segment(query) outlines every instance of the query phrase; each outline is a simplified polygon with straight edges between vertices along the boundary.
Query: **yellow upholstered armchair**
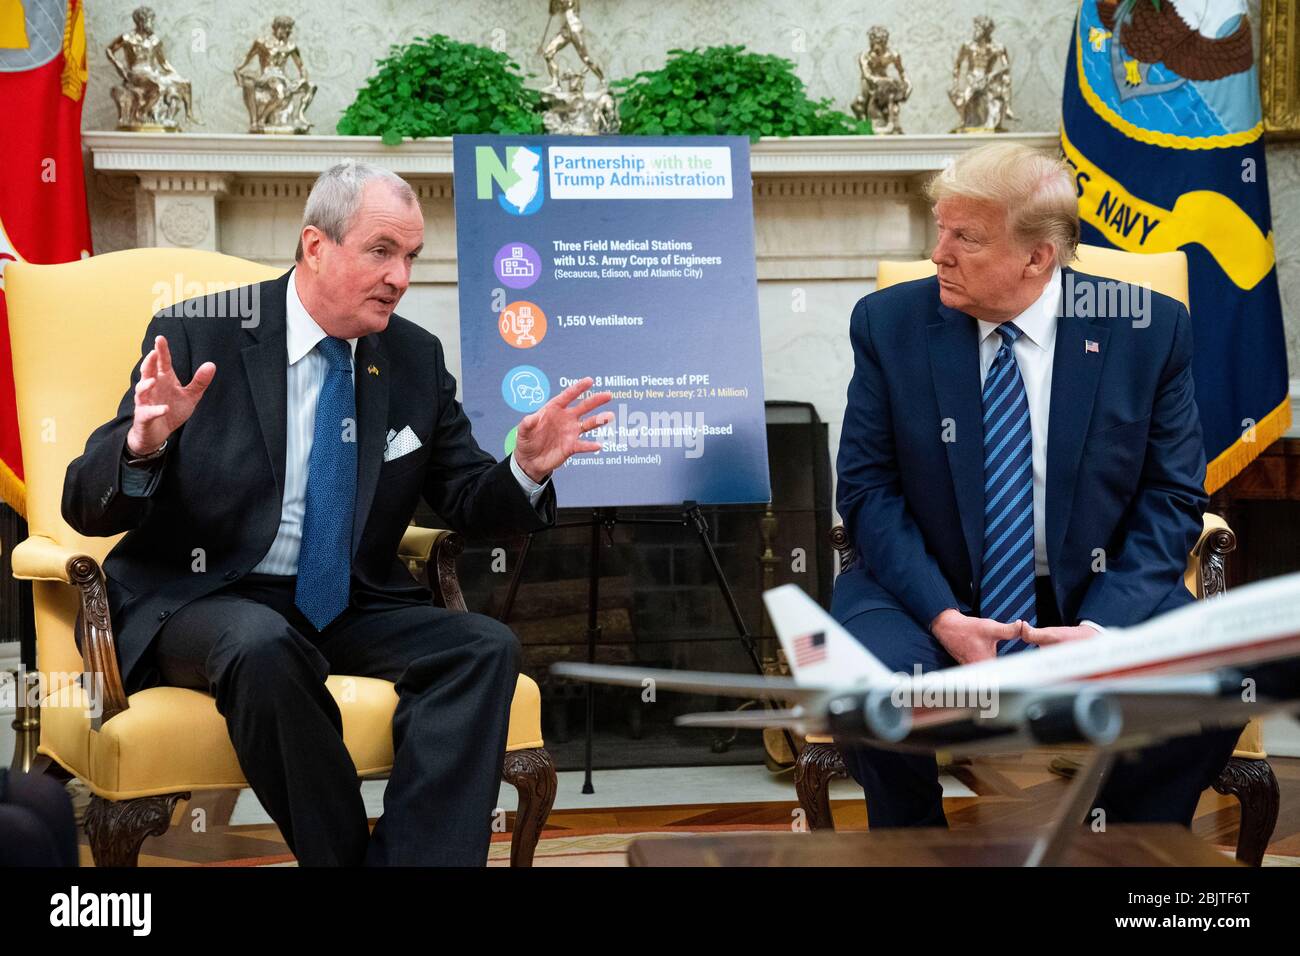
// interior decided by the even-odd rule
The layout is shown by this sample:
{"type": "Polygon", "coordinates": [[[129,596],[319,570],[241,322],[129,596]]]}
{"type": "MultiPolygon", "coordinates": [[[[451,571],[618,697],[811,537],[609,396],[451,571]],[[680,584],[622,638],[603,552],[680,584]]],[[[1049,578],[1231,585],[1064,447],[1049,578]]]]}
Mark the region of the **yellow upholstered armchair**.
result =
{"type": "MultiPolygon", "coordinates": [[[[1219,793],[1236,795],[1242,808],[1236,859],[1258,867],[1278,819],[1280,796],[1278,784],[1263,750],[1260,723],[1253,720],[1245,729],[1230,760],[1214,786],[1219,793]]],[[[1146,283],[1155,290],[1188,304],[1187,260],[1183,252],[1141,255],[1081,244],[1073,267],[1078,271],[1134,283],[1146,283]]],[[[832,778],[848,776],[843,763],[830,738],[810,736],[796,763],[794,784],[811,829],[834,828],[829,802],[829,784],[832,778]]],[[[1184,581],[1188,589],[1197,599],[1210,598],[1225,590],[1224,560],[1236,546],[1236,536],[1221,517],[1206,513],[1202,533],[1190,555],[1184,581]]],[[[929,259],[910,262],[879,262],[877,288],[932,275],[936,271],[929,259]]],[[[836,526],[831,533],[831,543],[838,552],[841,571],[854,561],[853,545],[844,526],[836,526]]],[[[1068,756],[1055,759],[1052,769],[1068,777],[1078,764],[1068,756]]]]}
{"type": "MultiPolygon", "coordinates": [[[[32,580],[41,702],[37,770],[54,763],[86,783],[93,795],[84,822],[96,865],[134,866],[144,837],[165,833],[177,802],[195,791],[243,788],[246,783],[214,698],[197,690],[157,686],[126,696],[119,671],[101,561],[118,538],[84,538],[67,525],[60,514],[66,465],[81,452],[91,431],[114,415],[152,313],[175,301],[216,289],[265,280],[279,274],[276,269],[221,254],[183,249],[136,249],[58,265],[10,264],[4,272],[27,492],[28,538],[16,547],[11,559],[16,578],[32,580]],[[85,684],[102,693],[102,709],[96,708],[85,684]]],[[[534,680],[521,674],[512,704],[503,778],[520,792],[511,846],[511,865],[528,867],[556,793],[556,774],[540,733],[540,693],[534,680]]],[[[398,697],[391,681],[332,674],[326,682],[341,708],[346,745],[362,778],[386,777],[394,759],[391,723],[398,697]]],[[[411,527],[401,542],[400,556],[430,587],[437,605],[465,610],[454,567],[462,546],[454,532],[411,527]]]]}

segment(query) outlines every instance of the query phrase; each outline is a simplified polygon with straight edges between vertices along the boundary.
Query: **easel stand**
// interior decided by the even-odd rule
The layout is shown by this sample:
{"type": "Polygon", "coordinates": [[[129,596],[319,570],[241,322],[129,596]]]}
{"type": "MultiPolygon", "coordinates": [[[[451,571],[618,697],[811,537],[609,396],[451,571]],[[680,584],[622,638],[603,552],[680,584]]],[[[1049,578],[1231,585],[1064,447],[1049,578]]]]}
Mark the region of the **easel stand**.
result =
{"type": "MultiPolygon", "coordinates": [[[[590,527],[587,651],[587,663],[594,663],[597,643],[601,635],[598,617],[601,564],[600,534],[603,528],[612,545],[613,529],[617,524],[639,526],[685,526],[693,528],[712,566],[717,583],[734,623],[739,639],[757,674],[763,674],[762,664],[755,642],[746,627],[739,607],[731,590],[710,539],[707,519],[695,501],[683,502],[681,516],[677,518],[630,515],[620,516],[615,508],[601,508],[593,510],[587,519],[556,524],[547,531],[579,527],[590,527]]],[[[592,684],[588,683],[585,692],[586,728],[583,794],[593,794],[592,773],[594,723],[594,697],[592,684]]],[[[524,541],[499,619],[507,624],[513,608],[535,532],[530,532],[524,541]]],[[[786,736],[792,753],[797,753],[787,731],[786,736]]]]}

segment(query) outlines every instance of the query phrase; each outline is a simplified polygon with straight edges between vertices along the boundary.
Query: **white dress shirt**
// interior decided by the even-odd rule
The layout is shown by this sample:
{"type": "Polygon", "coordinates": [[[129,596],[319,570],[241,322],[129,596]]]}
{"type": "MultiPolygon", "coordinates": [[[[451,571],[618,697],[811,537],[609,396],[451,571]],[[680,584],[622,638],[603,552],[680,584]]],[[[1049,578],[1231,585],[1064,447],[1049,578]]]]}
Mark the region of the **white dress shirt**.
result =
{"type": "MultiPolygon", "coordinates": [[[[296,268],[287,283],[286,298],[287,367],[287,405],[285,483],[279,529],[269,551],[252,571],[256,573],[294,576],[297,572],[305,511],[309,459],[313,441],[317,403],[328,369],[328,361],[315,346],[328,335],[311,316],[301,301],[296,288],[296,268]]],[[[524,473],[511,455],[512,472],[535,508],[546,483],[537,484],[524,473]]],[[[358,339],[348,339],[354,366],[358,339]]]]}

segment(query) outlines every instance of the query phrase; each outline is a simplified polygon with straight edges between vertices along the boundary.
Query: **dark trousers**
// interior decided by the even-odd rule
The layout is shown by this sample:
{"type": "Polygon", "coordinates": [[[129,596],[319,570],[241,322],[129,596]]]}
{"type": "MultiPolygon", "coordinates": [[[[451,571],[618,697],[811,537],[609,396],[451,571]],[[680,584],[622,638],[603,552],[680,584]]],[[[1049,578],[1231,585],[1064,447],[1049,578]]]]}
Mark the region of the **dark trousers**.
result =
{"type": "Polygon", "coordinates": [[[293,604],[294,578],[250,574],[226,589],[189,604],[174,615],[157,636],[153,654],[163,684],[201,689],[214,695],[247,781],[302,865],[481,865],[486,862],[518,668],[519,642],[507,626],[481,615],[455,612],[383,596],[354,593],[352,605],[319,633],[293,604]],[[345,746],[340,709],[324,683],[329,673],[393,680],[399,698],[392,725],[394,761],[384,797],[384,810],[371,835],[359,788],[357,770],[345,746]]]}
{"type": "Polygon", "coordinates": [[[75,867],[79,865],[76,826],[72,802],[64,788],[54,777],[13,772],[0,767],[0,867],[38,866],[43,867],[75,867]]]}
{"type": "MultiPolygon", "coordinates": [[[[1242,728],[1174,739],[1118,758],[1096,802],[1108,823],[1172,822],[1190,826],[1201,791],[1213,783],[1231,755],[1242,728]]],[[[946,826],[936,760],[933,755],[905,754],[844,741],[836,741],[850,775],[864,788],[869,827],[946,826]]],[[[924,672],[956,666],[956,662],[928,631],[903,610],[875,609],[853,616],[843,625],[890,670],[912,674],[916,665],[924,672]]],[[[1061,623],[1047,578],[1038,578],[1038,626],[1055,626],[1061,623]]]]}

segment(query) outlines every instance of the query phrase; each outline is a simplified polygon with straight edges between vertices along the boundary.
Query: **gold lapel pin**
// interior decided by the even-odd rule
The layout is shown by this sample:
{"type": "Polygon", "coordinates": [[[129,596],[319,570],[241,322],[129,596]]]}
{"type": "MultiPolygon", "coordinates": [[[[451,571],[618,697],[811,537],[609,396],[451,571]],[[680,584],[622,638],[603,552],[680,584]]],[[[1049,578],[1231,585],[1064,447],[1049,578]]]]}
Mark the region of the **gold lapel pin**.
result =
{"type": "Polygon", "coordinates": [[[379,374],[379,370],[376,365],[371,364],[368,368],[368,372],[373,375],[378,376],[379,374]]]}

